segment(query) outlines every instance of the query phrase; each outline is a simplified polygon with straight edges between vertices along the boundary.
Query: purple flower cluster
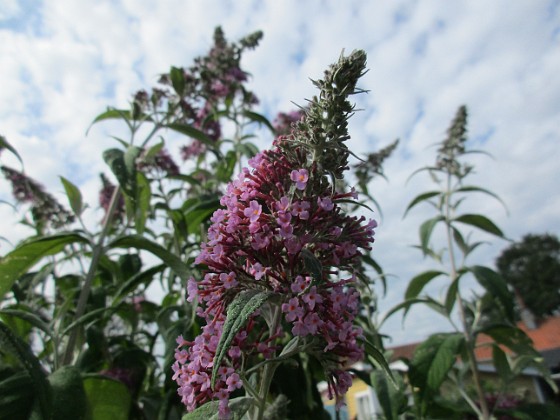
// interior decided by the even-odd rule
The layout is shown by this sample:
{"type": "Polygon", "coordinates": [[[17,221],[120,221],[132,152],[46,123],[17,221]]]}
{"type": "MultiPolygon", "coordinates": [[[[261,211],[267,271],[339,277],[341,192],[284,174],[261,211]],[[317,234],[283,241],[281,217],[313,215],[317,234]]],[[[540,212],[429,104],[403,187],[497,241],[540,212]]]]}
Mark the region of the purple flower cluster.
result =
{"type": "Polygon", "coordinates": [[[32,217],[38,228],[40,229],[44,226],[50,225],[56,229],[74,222],[75,217],[62,206],[56,199],[56,198],[46,191],[42,185],[22,172],[16,170],[5,166],[0,166],[0,171],[5,178],[11,183],[13,196],[18,203],[27,203],[31,205],[30,209],[32,217]]]}
{"type": "Polygon", "coordinates": [[[297,147],[287,152],[288,140],[280,137],[273,149],[259,154],[249,161],[252,170],[245,168],[236,180],[229,184],[221,203],[224,207],[213,214],[207,240],[195,262],[207,266],[205,277],[201,281],[190,280],[187,287],[189,302],[197,298],[200,303],[198,314],[207,321],[202,333],[192,344],[180,339],[176,351],[176,361],[173,367],[181,396],[189,411],[211,399],[219,399],[221,414],[226,415],[228,396],[235,388],[227,383],[240,365],[241,352],[267,358],[273,357],[279,343],[278,339],[290,331],[293,336],[313,339],[312,352],[319,358],[328,376],[330,398],[336,397],[339,404],[351,383],[351,377],[343,368],[363,358],[363,349],[360,343],[361,329],[352,324],[359,307],[359,294],[353,286],[356,268],[363,250],[369,250],[374,238],[375,220],[365,224],[365,218],[345,215],[340,202],[356,197],[355,191],[334,193],[315,163],[310,164],[307,152],[297,147]],[[267,336],[263,318],[253,314],[248,325],[237,334],[225,360],[219,368],[222,373],[212,390],[209,386],[216,346],[220,338],[228,304],[236,294],[249,289],[265,290],[274,292],[283,314],[283,321],[276,332],[267,336]]]}

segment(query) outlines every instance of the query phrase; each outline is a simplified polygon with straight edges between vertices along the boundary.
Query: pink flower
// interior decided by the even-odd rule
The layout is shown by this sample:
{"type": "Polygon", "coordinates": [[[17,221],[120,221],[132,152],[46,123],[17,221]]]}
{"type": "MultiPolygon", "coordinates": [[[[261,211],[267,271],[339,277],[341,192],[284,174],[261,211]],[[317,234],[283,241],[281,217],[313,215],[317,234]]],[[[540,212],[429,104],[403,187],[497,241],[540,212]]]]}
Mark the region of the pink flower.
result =
{"type": "Polygon", "coordinates": [[[305,190],[308,179],[308,171],[305,169],[300,169],[298,170],[292,170],[291,174],[290,175],[290,179],[296,183],[296,188],[300,190],[305,190]]]}
{"type": "Polygon", "coordinates": [[[282,312],[286,313],[285,317],[288,322],[293,322],[295,319],[303,316],[304,312],[299,303],[298,299],[294,297],[287,302],[289,303],[285,303],[281,305],[282,312]]]}
{"type": "Polygon", "coordinates": [[[316,304],[319,304],[323,302],[323,299],[320,294],[317,293],[317,288],[316,286],[312,286],[309,292],[302,297],[303,301],[307,303],[310,310],[314,309],[316,304]]]}
{"type": "Polygon", "coordinates": [[[234,272],[231,272],[227,274],[225,273],[221,273],[219,277],[220,277],[220,280],[223,284],[226,289],[230,289],[238,285],[238,283],[236,279],[236,276],[234,272]]]}
{"type": "Polygon", "coordinates": [[[244,215],[250,219],[248,220],[252,223],[256,222],[259,218],[262,212],[262,207],[258,202],[253,200],[249,202],[249,207],[245,208],[244,211],[244,215]]]}
{"type": "Polygon", "coordinates": [[[307,220],[309,217],[309,213],[308,209],[310,208],[310,203],[306,201],[298,201],[293,204],[292,208],[292,215],[294,216],[298,216],[299,218],[303,220],[307,220]]]}
{"type": "Polygon", "coordinates": [[[242,384],[242,382],[238,374],[237,373],[233,373],[227,378],[226,383],[228,386],[227,391],[232,392],[237,389],[241,388],[242,384]]]}
{"type": "Polygon", "coordinates": [[[318,197],[318,203],[321,208],[326,211],[330,211],[333,210],[334,206],[334,204],[331,199],[330,197],[322,197],[324,198],[318,197]]]}

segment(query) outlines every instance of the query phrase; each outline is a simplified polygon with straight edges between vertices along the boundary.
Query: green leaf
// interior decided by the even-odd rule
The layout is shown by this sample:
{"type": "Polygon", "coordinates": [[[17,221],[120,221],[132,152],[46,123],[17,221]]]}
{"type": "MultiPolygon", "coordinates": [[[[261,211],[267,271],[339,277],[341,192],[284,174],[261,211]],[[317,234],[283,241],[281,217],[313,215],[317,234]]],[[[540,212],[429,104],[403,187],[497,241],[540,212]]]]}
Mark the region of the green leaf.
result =
{"type": "Polygon", "coordinates": [[[520,356],[524,355],[532,357],[538,357],[539,355],[532,346],[532,341],[521,329],[509,324],[499,323],[495,323],[476,331],[477,333],[483,333],[489,336],[497,343],[505,346],[520,356]]]}
{"type": "Polygon", "coordinates": [[[419,232],[421,245],[420,245],[424,255],[428,254],[429,248],[429,243],[432,232],[437,223],[445,219],[441,216],[436,217],[428,220],[423,223],[420,227],[419,232]]]}
{"type": "Polygon", "coordinates": [[[462,186],[455,191],[458,192],[480,192],[491,196],[497,200],[501,203],[508,214],[509,214],[507,207],[503,200],[496,194],[486,189],[480,187],[474,186],[462,186]]]}
{"type": "Polygon", "coordinates": [[[169,74],[171,81],[172,85],[175,91],[179,96],[183,96],[185,88],[185,74],[184,69],[172,66],[169,74]]]}
{"type": "Polygon", "coordinates": [[[496,414],[508,415],[520,420],[533,420],[537,419],[548,420],[560,419],[560,409],[557,405],[549,404],[539,404],[533,403],[531,404],[524,404],[518,407],[510,409],[504,409],[496,410],[496,414]]]}
{"type": "Polygon", "coordinates": [[[139,235],[130,235],[115,240],[108,245],[108,248],[131,248],[142,249],[152,253],[161,259],[176,275],[180,277],[183,282],[187,282],[190,276],[190,272],[186,264],[178,257],[157,243],[139,235]]]}
{"type": "Polygon", "coordinates": [[[5,137],[0,135],[0,151],[4,148],[8,150],[13,154],[14,154],[23,166],[23,161],[22,159],[15,148],[7,141],[5,137]]]}
{"type": "Polygon", "coordinates": [[[312,276],[314,280],[319,281],[323,280],[323,268],[321,263],[317,257],[309,250],[305,248],[301,250],[300,255],[301,255],[306,269],[312,276]]]}
{"type": "Polygon", "coordinates": [[[409,374],[410,380],[412,385],[421,389],[421,392],[430,392],[437,393],[441,385],[454,364],[464,342],[464,337],[458,333],[450,334],[437,334],[430,337],[417,348],[411,361],[409,374]]]}
{"type": "Polygon", "coordinates": [[[131,403],[131,397],[127,388],[122,382],[100,376],[87,376],[83,382],[90,412],[88,418],[92,420],[128,420],[131,403]]]}
{"type": "Polygon", "coordinates": [[[275,129],[266,117],[258,113],[252,111],[246,110],[245,109],[242,113],[243,115],[252,121],[253,121],[266,126],[273,134],[275,133],[275,129]]]}
{"type": "Polygon", "coordinates": [[[73,211],[75,215],[80,216],[83,210],[83,202],[81,193],[79,189],[73,184],[64,177],[60,176],[61,181],[64,187],[70,206],[73,211]]]}
{"type": "Polygon", "coordinates": [[[493,362],[497,372],[502,381],[506,383],[511,379],[512,373],[507,357],[505,353],[498,345],[494,344],[492,347],[493,362]]]}
{"type": "Polygon", "coordinates": [[[466,214],[453,219],[456,221],[462,223],[467,224],[499,237],[504,238],[502,231],[489,219],[483,215],[473,214],[466,214]]]}
{"type": "Polygon", "coordinates": [[[130,122],[132,116],[129,110],[121,110],[113,108],[108,108],[106,111],[98,115],[92,122],[90,126],[86,132],[86,135],[94,124],[109,119],[121,119],[125,121],[129,127],[131,127],[130,122]]]}
{"type": "Polygon", "coordinates": [[[408,211],[418,204],[431,198],[441,194],[441,192],[437,191],[431,191],[419,195],[412,200],[406,209],[403,215],[403,219],[407,215],[408,211]]]}
{"type": "Polygon", "coordinates": [[[477,280],[488,292],[491,295],[497,300],[507,320],[514,322],[515,320],[513,295],[509,290],[505,281],[498,273],[484,266],[474,266],[468,268],[468,271],[472,272],[477,280]]]}
{"type": "Polygon", "coordinates": [[[449,287],[446,294],[445,305],[446,311],[448,315],[451,315],[454,305],[456,301],[457,295],[459,289],[459,285],[462,274],[459,274],[454,280],[449,287]]]}
{"type": "MultiPolygon", "coordinates": [[[[181,420],[219,420],[219,401],[210,401],[193,411],[184,415],[181,420]]],[[[245,414],[253,404],[253,398],[249,397],[240,397],[229,400],[229,407],[231,410],[232,420],[241,420],[245,414]]]]}
{"type": "Polygon", "coordinates": [[[11,375],[0,381],[0,419],[26,419],[30,418],[31,411],[33,407],[35,395],[34,396],[33,382],[31,378],[25,371],[21,370],[11,375]]]}
{"type": "Polygon", "coordinates": [[[209,219],[212,214],[220,207],[220,199],[216,197],[212,197],[207,199],[199,200],[197,204],[189,208],[189,209],[185,214],[185,219],[187,223],[188,229],[189,234],[200,233],[200,225],[204,222],[209,219]]]}
{"type": "Polygon", "coordinates": [[[53,334],[52,328],[35,313],[33,312],[31,308],[27,308],[24,310],[18,309],[7,308],[0,310],[0,315],[7,315],[16,317],[21,319],[27,322],[34,327],[35,327],[46,333],[51,338],[53,334]]]}
{"type": "Polygon", "coordinates": [[[53,415],[53,419],[71,419],[82,420],[86,418],[87,408],[87,399],[81,375],[79,369],[73,366],[65,366],[49,375],[48,380],[51,386],[52,391],[53,415]]]}
{"type": "Polygon", "coordinates": [[[0,298],[2,298],[11,288],[17,279],[23,275],[44,257],[56,254],[62,251],[65,246],[74,243],[88,243],[87,239],[75,233],[66,233],[47,237],[43,237],[26,242],[20,245],[5,256],[0,259],[0,298]]]}
{"type": "Polygon", "coordinates": [[[409,310],[411,306],[420,303],[431,305],[432,301],[428,298],[416,298],[414,299],[406,300],[396,305],[389,310],[381,319],[379,325],[382,325],[384,321],[397,312],[403,309],[405,310],[405,314],[403,316],[403,321],[404,323],[404,318],[409,310]]]}
{"type": "Polygon", "coordinates": [[[410,281],[407,289],[405,293],[405,299],[407,300],[415,298],[419,295],[425,286],[433,279],[438,276],[443,275],[447,275],[447,273],[440,271],[431,270],[422,273],[416,276],[410,281]]]}
{"type": "Polygon", "coordinates": [[[39,361],[32,352],[29,346],[12,332],[4,323],[0,322],[0,346],[3,352],[8,352],[16,357],[32,380],[33,388],[35,396],[38,400],[38,408],[41,418],[50,419],[52,405],[51,394],[51,390],[42,367],[39,361]]]}
{"type": "Polygon", "coordinates": [[[214,388],[218,371],[221,364],[231,343],[235,336],[244,326],[247,321],[253,313],[273,295],[273,292],[252,289],[245,290],[236,295],[232,302],[228,305],[226,320],[223,327],[221,336],[218,344],[213,362],[213,369],[211,381],[212,388],[214,388]]]}
{"type": "Polygon", "coordinates": [[[373,363],[375,365],[383,371],[386,376],[391,382],[394,387],[396,387],[396,383],[387,361],[382,353],[371,343],[367,339],[363,339],[359,340],[364,344],[365,353],[373,363]]]}
{"type": "Polygon", "coordinates": [[[152,280],[155,275],[161,273],[167,267],[165,264],[161,264],[150,268],[145,271],[136,274],[131,277],[125,282],[121,285],[115,294],[111,306],[115,307],[130,293],[136,289],[139,285],[152,280]]]}
{"type": "Polygon", "coordinates": [[[172,123],[165,126],[170,129],[195,139],[199,141],[207,146],[212,150],[216,150],[216,142],[207,136],[205,133],[190,125],[178,123],[172,123]]]}
{"type": "Polygon", "coordinates": [[[151,196],[152,196],[149,182],[146,176],[143,173],[139,172],[137,174],[137,196],[135,214],[135,227],[138,234],[141,235],[144,233],[146,223],[150,210],[151,196]]]}

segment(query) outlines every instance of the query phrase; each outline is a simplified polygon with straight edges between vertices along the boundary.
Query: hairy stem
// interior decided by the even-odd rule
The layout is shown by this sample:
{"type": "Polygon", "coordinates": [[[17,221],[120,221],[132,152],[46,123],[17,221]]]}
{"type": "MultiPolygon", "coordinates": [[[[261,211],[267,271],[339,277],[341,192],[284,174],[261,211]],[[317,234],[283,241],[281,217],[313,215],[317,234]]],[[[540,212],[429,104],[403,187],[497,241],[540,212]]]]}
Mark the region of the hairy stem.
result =
{"type": "MultiPolygon", "coordinates": [[[[256,417],[257,420],[263,420],[265,411],[267,398],[270,386],[276,369],[279,364],[272,362],[265,365],[264,368],[260,385],[259,394],[259,405],[256,417]]],[[[271,336],[275,334],[279,324],[281,314],[280,307],[274,308],[274,313],[271,325],[269,330],[271,336]]]]}
{"type": "MultiPolygon", "coordinates": [[[[82,317],[84,313],[91,289],[95,273],[101,256],[103,251],[103,244],[109,230],[116,209],[120,194],[120,187],[117,186],[113,192],[108,210],[103,223],[103,227],[97,242],[93,249],[92,257],[88,271],[79,295],[74,322],[82,317]]],[[[63,360],[62,365],[68,365],[72,363],[73,357],[78,335],[78,330],[75,326],[70,334],[63,360]]]]}
{"type": "MultiPolygon", "coordinates": [[[[474,386],[476,391],[480,406],[480,410],[476,410],[479,417],[484,420],[490,420],[490,415],[488,406],[484,397],[480,376],[477,368],[477,364],[474,349],[476,344],[473,336],[471,327],[468,322],[465,307],[459,289],[457,289],[456,299],[458,304],[459,314],[464,334],[468,361],[471,369],[474,386]]],[[[450,275],[451,284],[457,279],[457,270],[452,238],[450,194],[451,194],[451,174],[447,173],[447,188],[445,202],[445,208],[446,228],[449,256],[451,268],[450,275]]]]}

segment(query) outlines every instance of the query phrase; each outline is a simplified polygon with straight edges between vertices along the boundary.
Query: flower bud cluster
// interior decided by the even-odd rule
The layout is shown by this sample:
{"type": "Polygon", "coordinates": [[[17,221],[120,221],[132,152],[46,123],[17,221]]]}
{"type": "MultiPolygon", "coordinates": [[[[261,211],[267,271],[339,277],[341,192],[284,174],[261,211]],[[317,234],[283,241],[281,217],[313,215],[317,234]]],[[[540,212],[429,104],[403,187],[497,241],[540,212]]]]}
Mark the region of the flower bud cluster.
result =
{"type": "Polygon", "coordinates": [[[12,185],[12,193],[17,202],[31,204],[31,212],[33,219],[38,226],[51,225],[56,228],[72,223],[76,218],[62,206],[52,195],[45,191],[44,187],[37,182],[21,172],[6,166],[0,166],[0,170],[5,177],[12,185]]]}
{"type": "MultiPolygon", "coordinates": [[[[359,310],[360,296],[354,285],[361,255],[372,248],[376,221],[346,214],[343,207],[345,202],[358,199],[355,190],[336,192],[328,179],[328,173],[341,173],[345,167],[332,167],[337,162],[313,159],[320,156],[328,160],[330,152],[317,155],[317,147],[334,150],[343,138],[322,138],[320,145],[310,142],[308,129],[313,130],[305,116],[290,135],[277,138],[272,149],[256,155],[229,186],[221,201],[223,208],[214,211],[207,237],[195,262],[207,268],[202,280],[191,279],[187,285],[188,301],[199,301],[198,315],[206,321],[202,334],[190,343],[179,337],[173,368],[179,394],[189,411],[211,399],[219,399],[220,415],[228,416],[228,401],[230,394],[242,385],[243,367],[251,357],[260,360],[274,358],[285,337],[299,337],[306,350],[320,361],[328,379],[330,396],[342,403],[341,397],[351,385],[351,376],[343,369],[363,358],[362,331],[352,323],[359,310]],[[215,357],[229,305],[235,296],[247,290],[267,291],[274,297],[251,316],[246,326],[239,330],[220,366],[214,366],[215,357]],[[220,369],[214,388],[209,385],[213,369],[220,369]],[[280,322],[271,322],[270,311],[281,316],[280,322]],[[307,127],[305,132],[297,129],[307,127]]],[[[339,99],[335,90],[330,99],[337,98],[332,107],[327,104],[325,109],[344,112],[350,108],[339,99]]],[[[345,97],[354,91],[355,81],[337,80],[344,91],[337,94],[345,97]]],[[[354,62],[350,59],[340,61],[338,70],[343,71],[354,62]]],[[[339,120],[337,127],[341,136],[346,126],[339,120]]],[[[356,79],[363,73],[359,67],[352,74],[356,79]]],[[[316,115],[313,105],[308,113],[316,115]]],[[[346,165],[345,158],[337,164],[346,165]]],[[[359,54],[357,59],[365,63],[359,54]]]]}

